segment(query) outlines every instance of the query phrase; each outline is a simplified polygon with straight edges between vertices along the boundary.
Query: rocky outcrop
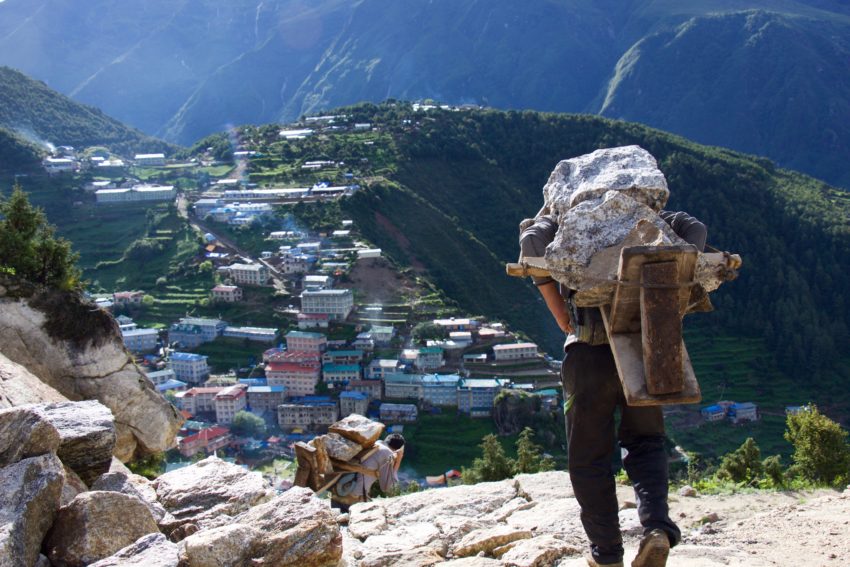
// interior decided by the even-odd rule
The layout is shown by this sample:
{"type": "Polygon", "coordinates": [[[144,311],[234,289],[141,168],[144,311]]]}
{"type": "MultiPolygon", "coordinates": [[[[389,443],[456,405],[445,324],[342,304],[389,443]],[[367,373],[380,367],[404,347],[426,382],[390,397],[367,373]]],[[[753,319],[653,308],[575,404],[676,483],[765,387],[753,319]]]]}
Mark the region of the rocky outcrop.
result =
{"type": "Polygon", "coordinates": [[[163,506],[158,502],[158,498],[151,481],[142,476],[131,473],[115,472],[108,472],[100,476],[90,488],[95,491],[110,491],[119,492],[136,498],[142,502],[148,507],[157,523],[168,523],[173,520],[168,514],[163,506]]]}
{"type": "Polygon", "coordinates": [[[59,506],[64,476],[62,464],[53,452],[48,454],[24,459],[0,468],[0,567],[11,567],[21,565],[34,565],[38,558],[42,540],[53,523],[59,506]]]}
{"type": "Polygon", "coordinates": [[[182,468],[162,475],[153,482],[159,501],[174,518],[171,522],[162,526],[165,531],[173,530],[188,524],[193,524],[198,527],[218,527],[213,521],[221,515],[234,516],[272,498],[274,492],[269,484],[260,473],[247,471],[241,467],[226,462],[216,457],[210,457],[189,467],[182,468]]]}
{"type": "Polygon", "coordinates": [[[37,406],[39,411],[58,432],[61,440],[57,454],[64,464],[74,470],[85,483],[89,484],[109,470],[116,439],[116,435],[112,412],[100,402],[94,400],[81,402],[64,402],[37,406]]]}
{"type": "Polygon", "coordinates": [[[124,348],[117,325],[110,314],[84,301],[77,294],[32,289],[22,285],[16,287],[6,282],[0,289],[0,353],[9,360],[25,368],[50,388],[43,391],[44,397],[34,400],[35,394],[22,395],[21,382],[32,380],[29,376],[12,380],[4,378],[4,373],[15,371],[0,358],[1,400],[7,405],[29,402],[56,401],[54,391],[71,400],[99,400],[113,412],[118,441],[114,452],[122,461],[170,448],[182,420],[175,408],[156,391],[152,384],[136,366],[124,348]]]}
{"type": "Polygon", "coordinates": [[[35,403],[67,401],[67,398],[54,389],[43,382],[23,366],[8,359],[3,353],[3,347],[0,345],[0,408],[5,408],[35,403]]]}
{"type": "Polygon", "coordinates": [[[352,414],[336,422],[328,428],[330,433],[335,433],[364,447],[371,447],[377,441],[384,429],[384,425],[379,422],[373,421],[363,416],[356,414],[352,414]]]}
{"type": "Polygon", "coordinates": [[[171,542],[161,533],[145,535],[132,544],[120,550],[108,558],[93,563],[88,567],[178,567],[178,546],[171,542]]]}
{"type": "Polygon", "coordinates": [[[61,439],[56,427],[49,421],[37,409],[29,407],[0,410],[0,466],[15,463],[23,459],[52,452],[56,452],[60,445],[61,439]]]}
{"type": "Polygon", "coordinates": [[[80,567],[108,557],[137,541],[141,537],[158,531],[158,527],[146,505],[136,498],[116,492],[98,491],[90,491],[78,495],[71,503],[61,508],[45,543],[49,558],[54,566],[80,567]]]}

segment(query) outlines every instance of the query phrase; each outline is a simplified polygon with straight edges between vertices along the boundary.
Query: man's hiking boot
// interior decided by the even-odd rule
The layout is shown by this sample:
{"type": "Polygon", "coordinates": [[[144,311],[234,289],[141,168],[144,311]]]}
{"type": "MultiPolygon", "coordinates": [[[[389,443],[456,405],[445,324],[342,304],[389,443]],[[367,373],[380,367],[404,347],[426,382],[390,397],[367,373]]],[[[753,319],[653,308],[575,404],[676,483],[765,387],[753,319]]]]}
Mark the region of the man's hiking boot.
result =
{"type": "Polygon", "coordinates": [[[670,547],[669,539],[666,533],[660,529],[654,529],[643,537],[640,543],[637,555],[630,565],[633,567],[665,567],[670,547]]]}
{"type": "Polygon", "coordinates": [[[589,567],[624,567],[624,563],[622,561],[614,563],[604,563],[606,564],[599,563],[594,559],[592,555],[588,553],[589,554],[585,554],[585,558],[587,562],[589,567]]]}

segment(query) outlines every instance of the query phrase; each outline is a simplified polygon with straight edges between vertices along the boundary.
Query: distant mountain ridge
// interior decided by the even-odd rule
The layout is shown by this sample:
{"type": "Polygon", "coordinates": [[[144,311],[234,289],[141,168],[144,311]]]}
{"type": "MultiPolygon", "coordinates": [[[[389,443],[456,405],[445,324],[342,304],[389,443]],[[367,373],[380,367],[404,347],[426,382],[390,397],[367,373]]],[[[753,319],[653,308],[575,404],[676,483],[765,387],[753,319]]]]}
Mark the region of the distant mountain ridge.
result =
{"type": "Polygon", "coordinates": [[[850,81],[850,7],[822,0],[731,0],[722,4],[693,0],[575,0],[512,2],[505,0],[363,0],[283,1],[272,3],[144,0],[90,0],[84,8],[69,0],[7,0],[0,4],[0,63],[14,65],[60,90],[143,130],[185,144],[232,125],[290,120],[303,114],[363,100],[431,98],[451,103],[471,103],[494,107],[594,113],[641,122],[706,142],[762,155],[844,187],[850,187],[850,171],[844,166],[850,156],[850,81]]]}
{"type": "Polygon", "coordinates": [[[109,147],[112,151],[126,153],[137,151],[164,151],[172,146],[148,136],[109,117],[98,109],[81,104],[51,89],[44,84],[8,67],[0,67],[0,126],[15,135],[3,137],[2,147],[10,148],[8,156],[0,154],[0,167],[11,167],[15,159],[29,160],[32,156],[32,147],[39,147],[42,153],[47,153],[51,146],[66,145],[81,147],[98,145],[109,147]],[[17,158],[13,157],[12,145],[19,146],[15,151],[21,155],[17,158]],[[22,139],[28,142],[21,146],[22,139]]]}

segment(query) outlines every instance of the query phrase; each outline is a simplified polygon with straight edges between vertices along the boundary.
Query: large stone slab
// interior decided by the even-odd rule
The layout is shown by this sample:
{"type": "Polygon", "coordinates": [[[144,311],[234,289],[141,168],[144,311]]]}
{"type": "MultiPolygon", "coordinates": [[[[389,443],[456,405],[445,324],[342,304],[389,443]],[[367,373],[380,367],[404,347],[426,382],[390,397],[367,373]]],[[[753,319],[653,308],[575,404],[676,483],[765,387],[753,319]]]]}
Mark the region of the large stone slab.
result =
{"type": "Polygon", "coordinates": [[[179,562],[178,551],[178,546],[170,541],[161,533],[145,535],[132,544],[120,550],[113,555],[89,565],[89,567],[177,567],[179,562]]]}
{"type": "Polygon", "coordinates": [[[64,477],[62,463],[53,453],[24,459],[0,469],[0,567],[13,567],[36,564],[44,537],[52,525],[60,504],[60,499],[64,477]]]}
{"type": "Polygon", "coordinates": [[[684,244],[656,211],[621,192],[608,191],[598,199],[584,201],[560,214],[558,230],[552,243],[547,246],[545,256],[546,263],[555,278],[570,288],[589,295],[591,290],[596,290],[601,300],[612,293],[618,270],[620,250],[629,239],[628,245],[656,245],[684,244]],[[604,253],[605,261],[590,265],[595,255],[604,253]]]}
{"type": "Polygon", "coordinates": [[[324,442],[327,453],[331,458],[343,461],[349,461],[362,451],[363,447],[359,444],[344,437],[336,433],[330,433],[322,437],[324,442]]]}
{"type": "Polygon", "coordinates": [[[517,528],[505,525],[495,525],[487,528],[476,530],[467,534],[457,543],[452,548],[452,554],[457,557],[464,557],[478,554],[482,552],[490,555],[494,549],[518,540],[532,538],[531,530],[517,528]]]}
{"type": "Polygon", "coordinates": [[[384,429],[384,425],[357,414],[352,414],[333,424],[329,428],[329,432],[336,433],[345,438],[355,442],[365,448],[370,447],[379,439],[384,429]]]}
{"type": "Polygon", "coordinates": [[[59,447],[61,439],[58,431],[36,408],[28,407],[19,407],[7,409],[0,409],[0,467],[17,462],[23,459],[52,452],[56,452],[59,447]]]}
{"type": "Polygon", "coordinates": [[[116,492],[98,491],[91,491],[80,494],[68,505],[61,509],[45,542],[48,557],[54,565],[73,567],[80,567],[108,557],[132,544],[145,535],[158,532],[158,527],[146,505],[136,498],[116,492]]]}
{"type": "Polygon", "coordinates": [[[234,518],[235,523],[250,526],[263,534],[254,556],[256,560],[262,560],[263,564],[312,567],[337,566],[342,555],[342,537],[335,515],[330,509],[327,501],[317,499],[311,490],[301,487],[294,487],[272,500],[258,505],[234,518]]]}
{"type": "Polygon", "coordinates": [[[116,434],[113,415],[110,409],[96,400],[78,402],[64,402],[39,406],[39,410],[45,417],[59,432],[61,442],[57,453],[62,462],[76,472],[85,483],[90,485],[102,474],[109,470],[116,439],[116,434]]]}
{"type": "Polygon", "coordinates": [[[237,523],[202,531],[192,535],[180,542],[179,551],[181,565],[188,567],[218,567],[226,565],[240,565],[255,556],[263,535],[259,530],[244,524],[237,523]]]}
{"type": "Polygon", "coordinates": [[[275,493],[259,472],[250,472],[239,466],[228,463],[216,457],[210,457],[194,464],[162,475],[152,483],[159,501],[174,518],[171,523],[163,523],[163,530],[168,531],[190,523],[196,524],[200,527],[213,526],[210,522],[222,514],[234,516],[272,498],[275,493]]]}
{"type": "Polygon", "coordinates": [[[658,167],[655,158],[647,151],[636,145],[596,150],[591,153],[559,162],[551,174],[543,190],[545,204],[551,212],[560,215],[583,202],[601,199],[608,191],[615,191],[657,211],[662,209],[670,195],[665,177],[658,167]]]}

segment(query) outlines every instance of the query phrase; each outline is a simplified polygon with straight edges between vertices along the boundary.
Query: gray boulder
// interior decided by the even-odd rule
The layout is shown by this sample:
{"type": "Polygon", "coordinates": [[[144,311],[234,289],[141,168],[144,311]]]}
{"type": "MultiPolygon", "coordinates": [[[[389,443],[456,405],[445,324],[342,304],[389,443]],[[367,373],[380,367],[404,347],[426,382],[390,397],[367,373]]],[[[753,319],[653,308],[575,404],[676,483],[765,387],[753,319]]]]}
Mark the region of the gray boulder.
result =
{"type": "Polygon", "coordinates": [[[75,471],[85,483],[90,485],[102,474],[109,470],[116,438],[113,414],[108,408],[96,400],[80,402],[64,402],[39,406],[39,410],[58,431],[62,440],[57,453],[62,462],[75,471]]]}
{"type": "Polygon", "coordinates": [[[167,533],[186,524],[195,524],[201,527],[216,527],[221,524],[210,524],[212,520],[222,515],[234,516],[272,498],[275,492],[259,472],[250,472],[238,466],[226,462],[216,457],[210,457],[194,464],[162,475],[152,482],[159,501],[173,517],[172,521],[162,523],[163,528],[167,533]]]}
{"type": "Polygon", "coordinates": [[[65,506],[71,502],[78,494],[88,491],[88,487],[82,480],[79,475],[66,465],[63,465],[65,476],[63,484],[61,499],[61,506],[65,506]]]}
{"type": "Polygon", "coordinates": [[[140,475],[117,472],[107,472],[98,478],[92,486],[92,490],[119,492],[136,498],[145,503],[151,512],[155,520],[159,523],[168,516],[166,510],[158,501],[156,492],[152,486],[152,482],[140,475]]]}
{"type": "Polygon", "coordinates": [[[113,555],[89,565],[89,567],[178,567],[178,546],[171,542],[161,533],[145,535],[127,547],[123,548],[113,555]]]}
{"type": "Polygon", "coordinates": [[[60,435],[56,428],[36,409],[29,407],[21,407],[8,409],[0,409],[0,466],[4,466],[14,463],[23,459],[56,451],[60,444],[60,435]]]}
{"type": "Polygon", "coordinates": [[[655,158],[647,151],[636,145],[596,150],[592,153],[561,161],[557,164],[543,190],[545,206],[553,213],[559,216],[583,202],[601,199],[608,191],[616,191],[656,211],[661,210],[669,197],[669,191],[665,177],[658,167],[655,158]]]}
{"type": "Polygon", "coordinates": [[[62,464],[53,453],[24,459],[0,469],[0,567],[17,567],[21,565],[33,565],[37,562],[43,539],[53,523],[60,504],[60,498],[64,477],[62,464]]]}
{"type": "Polygon", "coordinates": [[[121,493],[101,491],[90,491],[78,495],[69,505],[62,507],[45,542],[45,546],[50,560],[57,567],[80,567],[111,556],[120,550],[134,543],[143,536],[158,532],[157,524],[146,505],[138,499],[121,493]]]}

